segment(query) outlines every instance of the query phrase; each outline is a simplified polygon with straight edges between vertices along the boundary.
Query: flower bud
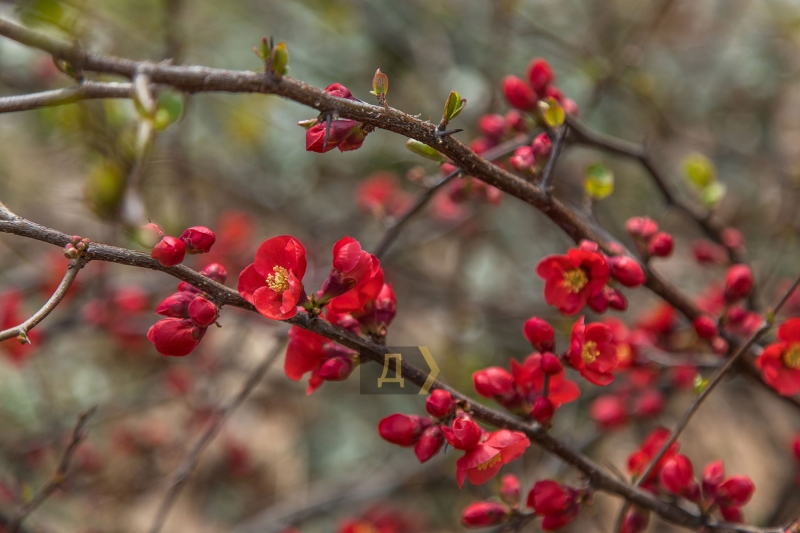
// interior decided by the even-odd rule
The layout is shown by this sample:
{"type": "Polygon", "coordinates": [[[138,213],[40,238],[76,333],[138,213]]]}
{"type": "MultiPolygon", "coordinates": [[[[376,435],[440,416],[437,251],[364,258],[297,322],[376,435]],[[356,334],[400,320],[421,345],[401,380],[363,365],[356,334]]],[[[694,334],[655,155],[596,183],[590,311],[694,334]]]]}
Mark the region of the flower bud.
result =
{"type": "Polygon", "coordinates": [[[498,114],[487,114],[481,116],[478,121],[478,128],[481,134],[489,138],[497,140],[501,139],[505,135],[506,125],[505,117],[498,114]]]}
{"type": "Polygon", "coordinates": [[[378,429],[380,436],[385,440],[393,444],[400,446],[410,446],[416,443],[424,430],[430,423],[428,420],[416,415],[407,415],[396,413],[384,418],[379,422],[378,429]]]}
{"type": "Polygon", "coordinates": [[[590,298],[587,303],[591,309],[597,313],[604,313],[608,309],[609,305],[609,294],[605,289],[590,298]]]}
{"type": "Polygon", "coordinates": [[[536,162],[533,150],[530,146],[524,145],[516,149],[513,155],[509,160],[513,168],[520,173],[524,173],[533,172],[536,162]]]}
{"type": "Polygon", "coordinates": [[[186,252],[190,254],[208,253],[215,241],[215,234],[208,228],[201,226],[196,226],[187,229],[182,233],[180,238],[186,246],[186,252]]]}
{"type": "Polygon", "coordinates": [[[502,90],[505,97],[511,106],[524,111],[531,111],[535,109],[538,99],[531,87],[521,79],[515,76],[506,76],[502,81],[502,90]]]}
{"type": "Polygon", "coordinates": [[[148,330],[147,337],[150,342],[153,343],[158,352],[166,356],[185,356],[192,352],[205,332],[205,328],[199,328],[193,324],[191,320],[176,318],[167,318],[157,322],[148,330]]]}
{"type": "Polygon", "coordinates": [[[532,317],[524,323],[523,332],[525,337],[538,352],[552,352],[555,348],[554,335],[554,331],[551,325],[546,321],[538,317],[532,317]]]}
{"type": "Polygon", "coordinates": [[[755,489],[753,482],[746,476],[740,475],[736,475],[730,477],[721,484],[718,489],[718,497],[721,507],[740,507],[746,504],[750,499],[755,489]]]}
{"type": "Polygon", "coordinates": [[[587,239],[583,239],[578,243],[578,247],[580,250],[595,253],[601,253],[599,246],[596,242],[587,239]]]}
{"type": "Polygon", "coordinates": [[[440,426],[434,425],[424,430],[420,438],[416,443],[414,452],[418,460],[422,463],[426,462],[438,453],[444,444],[444,438],[440,426]]]}
{"type": "Polygon", "coordinates": [[[544,159],[549,157],[551,153],[552,148],[552,144],[549,137],[546,133],[541,133],[535,137],[531,144],[535,157],[544,159]]]}
{"type": "Polygon", "coordinates": [[[430,415],[439,418],[443,418],[449,416],[455,411],[456,405],[455,399],[453,397],[448,391],[441,389],[434,389],[426,401],[426,409],[430,415]]]}
{"type": "Polygon", "coordinates": [[[726,250],[717,244],[707,240],[696,240],[692,246],[692,252],[696,261],[701,264],[715,263],[720,264],[724,263],[727,258],[727,254],[726,250]]]}
{"type": "Polygon", "coordinates": [[[563,369],[563,365],[561,361],[558,357],[551,353],[543,353],[541,360],[541,369],[547,374],[552,376],[560,373],[563,369]]]}
{"type": "Polygon", "coordinates": [[[515,386],[513,376],[506,370],[500,367],[491,367],[477,371],[473,375],[473,382],[476,392],[480,395],[486,398],[504,398],[513,396],[515,392],[515,386]]]}
{"type": "Polygon", "coordinates": [[[541,58],[535,58],[529,65],[527,71],[528,79],[533,90],[540,96],[545,96],[545,89],[554,82],[555,77],[550,66],[547,61],[541,58]]]}
{"type": "Polygon", "coordinates": [[[652,236],[648,245],[648,253],[653,256],[660,257],[667,257],[671,255],[674,247],[674,240],[670,234],[663,232],[659,232],[652,236]]]}
{"type": "Polygon", "coordinates": [[[177,238],[169,236],[165,236],[153,249],[151,253],[151,257],[159,262],[162,266],[169,267],[177,265],[183,261],[186,251],[186,246],[183,241],[177,238]]]}
{"type": "Polygon", "coordinates": [[[375,72],[372,83],[373,93],[377,96],[385,96],[388,91],[389,80],[387,75],[381,72],[380,67],[375,72]]]}
{"type": "Polygon", "coordinates": [[[724,481],[725,475],[724,468],[722,460],[718,460],[710,463],[704,468],[702,476],[702,490],[707,499],[711,500],[715,499],[720,485],[724,481]]]}
{"type": "Polygon", "coordinates": [[[468,451],[474,449],[478,444],[483,433],[483,431],[472,419],[465,416],[460,416],[455,419],[450,427],[443,426],[442,431],[448,442],[456,449],[468,451]]]}
{"type": "Polygon", "coordinates": [[[617,395],[607,394],[598,397],[591,404],[589,413],[591,418],[598,424],[601,430],[606,431],[622,426],[627,422],[628,418],[627,410],[624,400],[617,395]]]}
{"type": "Polygon", "coordinates": [[[722,242],[727,248],[740,251],[744,249],[745,240],[744,237],[740,231],[731,227],[729,227],[722,230],[720,237],[722,242]]]}
{"type": "Polygon", "coordinates": [[[635,399],[633,410],[636,416],[643,418],[653,417],[658,415],[663,410],[664,404],[664,398],[661,392],[656,389],[648,389],[635,399]]]}
{"type": "Polygon", "coordinates": [[[626,515],[620,528],[619,533],[641,533],[648,527],[650,516],[650,511],[637,506],[632,506],[626,515]]]}
{"type": "Polygon", "coordinates": [[[212,263],[203,268],[200,272],[203,275],[219,283],[224,283],[227,278],[227,270],[221,264],[217,263],[212,263]]]}
{"type": "Polygon", "coordinates": [[[541,396],[535,401],[531,411],[531,416],[537,421],[542,424],[547,424],[552,420],[555,410],[553,404],[548,398],[541,396]]]}
{"type": "Polygon", "coordinates": [[[512,474],[506,474],[501,478],[499,494],[502,500],[506,503],[513,506],[518,505],[521,493],[519,478],[512,474]]]}
{"type": "Polygon", "coordinates": [[[197,296],[188,306],[188,314],[194,324],[199,327],[205,328],[216,322],[218,315],[218,310],[215,304],[203,297],[197,296]]]}
{"type": "Polygon", "coordinates": [[[508,130],[512,130],[518,132],[526,132],[528,129],[528,127],[523,116],[519,111],[515,109],[511,109],[504,115],[505,126],[508,130]]]}
{"type": "Polygon", "coordinates": [[[752,272],[749,267],[745,265],[738,264],[730,267],[727,272],[725,280],[724,299],[727,304],[734,303],[747,297],[750,293],[753,287],[754,282],[752,272]]]}
{"type": "Polygon", "coordinates": [[[353,361],[350,357],[344,356],[335,356],[324,361],[321,365],[319,371],[319,376],[326,381],[342,381],[347,379],[353,370],[353,361]]]}
{"type": "Polygon", "coordinates": [[[607,288],[608,296],[608,304],[610,308],[619,311],[623,312],[627,310],[628,302],[625,296],[621,292],[617,290],[612,288],[607,288]]]}
{"type": "Polygon", "coordinates": [[[669,492],[676,495],[683,495],[693,480],[693,468],[689,459],[685,456],[679,454],[670,458],[666,461],[661,469],[659,476],[660,481],[663,487],[669,492]]]}
{"type": "Polygon", "coordinates": [[[624,286],[633,288],[642,285],[645,281],[645,275],[641,267],[637,261],[625,255],[608,257],[607,262],[609,266],[611,275],[624,286]]]}
{"type": "Polygon", "coordinates": [[[658,232],[658,227],[657,223],[648,217],[632,217],[626,221],[625,227],[627,232],[635,239],[638,238],[647,241],[658,232]]]}
{"type": "Polygon", "coordinates": [[[712,339],[718,335],[718,330],[716,322],[714,319],[707,315],[699,315],[693,322],[693,326],[699,338],[707,340],[712,339]]]}
{"type": "Polygon", "coordinates": [[[723,518],[727,521],[731,522],[740,523],[744,521],[744,517],[742,512],[739,507],[720,507],[720,512],[723,518]]]}
{"type": "Polygon", "coordinates": [[[508,518],[509,510],[506,506],[500,503],[487,501],[480,501],[471,504],[464,509],[462,513],[461,524],[466,527],[471,528],[479,528],[501,524],[508,518]]]}
{"type": "Polygon", "coordinates": [[[74,260],[80,258],[80,252],[76,249],[74,245],[68,242],[63,249],[64,256],[68,259],[74,260]]]}
{"type": "Polygon", "coordinates": [[[189,304],[196,298],[196,294],[187,292],[176,292],[160,302],[156,309],[156,313],[160,315],[176,318],[189,318],[189,304]]]}

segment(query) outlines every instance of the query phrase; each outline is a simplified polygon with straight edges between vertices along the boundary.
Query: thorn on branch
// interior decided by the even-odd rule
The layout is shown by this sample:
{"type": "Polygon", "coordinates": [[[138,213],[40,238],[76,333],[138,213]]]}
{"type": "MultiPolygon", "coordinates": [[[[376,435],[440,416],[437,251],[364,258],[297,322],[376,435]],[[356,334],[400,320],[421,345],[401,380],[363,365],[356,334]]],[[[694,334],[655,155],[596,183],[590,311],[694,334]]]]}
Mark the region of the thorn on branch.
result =
{"type": "Polygon", "coordinates": [[[458,129],[446,130],[442,131],[437,127],[434,134],[436,138],[441,138],[445,137],[464,131],[463,129],[458,129]]]}

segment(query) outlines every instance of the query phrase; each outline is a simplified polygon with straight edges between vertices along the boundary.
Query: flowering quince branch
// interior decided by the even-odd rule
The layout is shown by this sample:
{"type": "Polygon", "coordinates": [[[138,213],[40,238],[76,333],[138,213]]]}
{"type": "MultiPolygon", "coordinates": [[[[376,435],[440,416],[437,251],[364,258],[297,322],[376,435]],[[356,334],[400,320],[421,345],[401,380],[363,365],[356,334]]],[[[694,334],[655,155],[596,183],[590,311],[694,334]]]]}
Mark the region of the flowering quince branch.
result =
{"type": "Polygon", "coordinates": [[[0,342],[9,339],[16,337],[21,343],[30,343],[27,333],[37,325],[53,311],[64,298],[80,270],[87,264],[88,260],[87,256],[81,256],[70,263],[62,280],[48,301],[32,316],[20,325],[0,332],[0,342]]]}
{"type": "Polygon", "coordinates": [[[130,83],[108,82],[85,81],[77,86],[25,95],[2,97],[0,101],[0,113],[6,113],[32,110],[47,107],[67,104],[83,100],[117,98],[124,99],[131,98],[131,92],[134,85],[130,83]]]}
{"type": "Polygon", "coordinates": [[[187,454],[180,466],[173,473],[169,488],[158,509],[148,533],[158,533],[162,528],[168,516],[170,510],[185,486],[191,473],[197,464],[204,449],[210,444],[220,431],[223,425],[233,412],[241,406],[263,379],[269,369],[285,348],[284,338],[286,334],[276,335],[275,342],[275,347],[271,349],[263,360],[250,374],[235,397],[218,412],[213,422],[207,428],[195,445],[187,454]]]}
{"type": "Polygon", "coordinates": [[[80,414],[72,432],[70,440],[59,463],[56,471],[48,482],[36,492],[30,500],[19,508],[6,527],[5,531],[9,533],[16,533],[21,530],[21,525],[25,518],[37,508],[55,491],[65,483],[72,458],[78,446],[84,439],[86,435],[85,427],[88,421],[97,409],[93,408],[80,414]]]}
{"type": "Polygon", "coordinates": [[[554,173],[556,164],[562,150],[566,136],[570,128],[569,124],[566,123],[561,126],[556,134],[552,149],[552,153],[544,170],[539,186],[542,190],[549,194],[551,181],[554,173]]]}

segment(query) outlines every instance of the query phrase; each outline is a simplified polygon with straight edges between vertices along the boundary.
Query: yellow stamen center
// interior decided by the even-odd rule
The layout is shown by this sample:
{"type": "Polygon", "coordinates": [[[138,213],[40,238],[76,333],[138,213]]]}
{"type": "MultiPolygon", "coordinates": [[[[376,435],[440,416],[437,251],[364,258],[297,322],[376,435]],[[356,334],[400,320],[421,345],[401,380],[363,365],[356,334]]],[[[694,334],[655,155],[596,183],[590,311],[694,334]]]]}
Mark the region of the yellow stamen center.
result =
{"type": "Polygon", "coordinates": [[[582,349],[581,356],[585,364],[590,364],[595,361],[598,356],[599,356],[599,352],[594,341],[586,341],[582,349]]]}
{"type": "Polygon", "coordinates": [[[800,370],[800,343],[793,343],[783,352],[782,357],[783,362],[785,367],[795,370],[800,370]]]}
{"type": "Polygon", "coordinates": [[[281,293],[289,289],[289,274],[287,270],[280,266],[276,266],[272,269],[275,273],[267,276],[266,281],[267,286],[274,291],[280,293],[281,293]]]}
{"type": "Polygon", "coordinates": [[[588,282],[588,278],[586,274],[582,269],[578,268],[579,269],[574,269],[564,272],[563,279],[563,286],[571,293],[577,293],[581,291],[588,282]]]}
{"type": "Polygon", "coordinates": [[[499,462],[501,462],[501,454],[499,453],[487,461],[478,465],[476,468],[479,470],[485,470],[493,466],[499,462]]]}

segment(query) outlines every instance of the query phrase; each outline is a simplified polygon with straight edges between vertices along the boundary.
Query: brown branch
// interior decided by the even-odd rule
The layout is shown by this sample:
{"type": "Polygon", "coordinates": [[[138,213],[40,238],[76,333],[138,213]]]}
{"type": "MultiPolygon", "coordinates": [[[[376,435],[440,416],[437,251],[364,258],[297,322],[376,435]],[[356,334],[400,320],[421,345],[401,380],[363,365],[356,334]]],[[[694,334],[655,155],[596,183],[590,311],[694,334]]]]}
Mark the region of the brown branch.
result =
{"type": "Polygon", "coordinates": [[[551,155],[544,169],[542,178],[539,187],[548,195],[550,191],[550,182],[552,179],[557,161],[563,148],[565,138],[569,130],[569,125],[565,122],[556,133],[551,155]]]}
{"type": "Polygon", "coordinates": [[[206,430],[175,471],[169,488],[159,507],[149,533],[159,533],[163,526],[173,505],[177,500],[190,476],[197,464],[203,451],[213,440],[231,414],[242,405],[262,380],[271,366],[284,349],[286,343],[281,339],[276,339],[276,345],[267,355],[264,359],[251,373],[236,396],[218,413],[215,420],[206,430]]]}
{"type": "Polygon", "coordinates": [[[48,301],[35,313],[20,325],[5,330],[0,332],[0,342],[17,337],[22,342],[30,343],[26,334],[37,325],[45,318],[60,304],[77,276],[78,273],[87,263],[89,259],[83,256],[79,258],[71,261],[62,280],[48,301]]]}
{"type": "Polygon", "coordinates": [[[6,113],[31,110],[41,108],[67,104],[89,99],[126,98],[131,98],[132,83],[102,82],[86,81],[77,86],[47,91],[25,95],[0,97],[0,113],[6,113]]]}
{"type": "Polygon", "coordinates": [[[60,461],[56,471],[49,481],[26,503],[20,507],[10,521],[6,530],[10,533],[17,533],[20,529],[21,523],[51,495],[55,491],[65,483],[69,467],[73,456],[78,446],[84,439],[86,435],[85,427],[90,417],[94,414],[96,407],[79,415],[77,422],[73,430],[70,441],[60,461]]]}

